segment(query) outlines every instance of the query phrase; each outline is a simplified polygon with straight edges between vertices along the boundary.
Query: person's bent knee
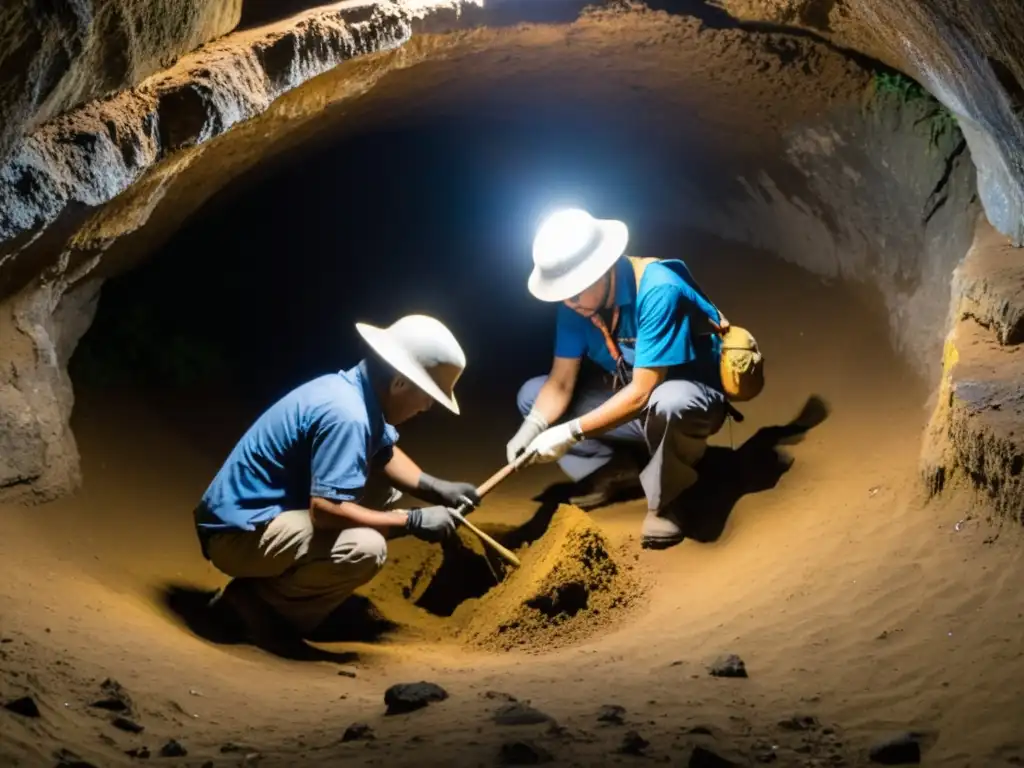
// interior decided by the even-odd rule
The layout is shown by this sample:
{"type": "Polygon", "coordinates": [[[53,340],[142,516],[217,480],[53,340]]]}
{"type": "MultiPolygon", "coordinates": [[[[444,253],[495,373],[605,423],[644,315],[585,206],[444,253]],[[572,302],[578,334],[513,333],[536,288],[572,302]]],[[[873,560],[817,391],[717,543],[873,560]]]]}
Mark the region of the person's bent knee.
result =
{"type": "Polygon", "coordinates": [[[664,383],[655,389],[650,401],[649,408],[658,419],[668,423],[683,434],[695,437],[706,437],[715,432],[721,425],[724,414],[724,396],[708,387],[690,381],[673,381],[664,383]]]}
{"type": "Polygon", "coordinates": [[[537,399],[540,391],[544,384],[547,380],[548,376],[538,376],[528,380],[520,387],[517,397],[517,407],[521,414],[525,417],[530,411],[537,399]]]}
{"type": "Polygon", "coordinates": [[[352,528],[344,531],[339,535],[332,553],[332,560],[338,564],[356,567],[363,569],[374,574],[383,567],[387,559],[387,543],[385,537],[376,530],[369,528],[352,528]]]}

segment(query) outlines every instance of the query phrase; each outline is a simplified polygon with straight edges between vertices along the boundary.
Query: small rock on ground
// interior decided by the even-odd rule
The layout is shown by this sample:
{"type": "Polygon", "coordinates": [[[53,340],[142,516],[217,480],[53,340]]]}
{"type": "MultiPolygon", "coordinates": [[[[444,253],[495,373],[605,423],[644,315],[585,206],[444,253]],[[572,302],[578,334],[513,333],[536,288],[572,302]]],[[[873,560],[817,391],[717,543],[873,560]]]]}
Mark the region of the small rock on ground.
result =
{"type": "Polygon", "coordinates": [[[150,750],[144,746],[135,748],[125,751],[128,756],[139,759],[148,759],[151,755],[150,750]]]}
{"type": "Polygon", "coordinates": [[[869,757],[872,762],[887,765],[896,765],[917,764],[921,763],[921,747],[919,738],[914,733],[908,733],[872,747],[869,752],[869,757]]]}
{"type": "Polygon", "coordinates": [[[550,716],[522,702],[516,702],[500,706],[493,716],[494,722],[500,725],[527,725],[544,723],[554,720],[550,716]]]}
{"type": "Polygon", "coordinates": [[[617,751],[623,754],[642,755],[650,743],[635,731],[628,731],[623,738],[622,743],[617,751]]]}
{"type": "Polygon", "coordinates": [[[622,725],[624,721],[625,708],[619,705],[612,704],[610,705],[603,705],[598,712],[597,721],[618,725],[622,725]]]}
{"type": "Polygon", "coordinates": [[[735,654],[724,656],[720,656],[714,661],[709,669],[711,676],[746,678],[748,675],[743,660],[735,654]]]}
{"type": "Polygon", "coordinates": [[[57,768],[96,768],[95,765],[81,758],[75,753],[65,748],[61,748],[53,755],[57,762],[57,768]]]}
{"type": "Polygon", "coordinates": [[[441,687],[433,683],[421,681],[416,683],[404,683],[391,686],[385,693],[384,699],[387,709],[385,714],[390,715],[414,711],[424,707],[430,703],[444,700],[448,698],[448,693],[441,687]]]}
{"type": "Polygon", "coordinates": [[[737,763],[725,758],[710,750],[700,746],[695,746],[686,767],[691,768],[739,768],[737,763]]]}
{"type": "Polygon", "coordinates": [[[160,757],[182,757],[187,755],[187,751],[184,746],[172,738],[160,749],[160,757]]]}
{"type": "Polygon", "coordinates": [[[113,726],[121,730],[131,733],[142,733],[145,727],[126,717],[119,716],[114,718],[111,722],[113,726]]]}
{"type": "Polygon", "coordinates": [[[125,690],[122,685],[112,678],[105,679],[100,687],[103,694],[103,697],[89,704],[89,706],[115,712],[131,712],[133,705],[131,698],[125,690]]]}
{"type": "Polygon", "coordinates": [[[499,762],[504,765],[536,765],[551,762],[554,758],[546,749],[530,741],[513,741],[502,744],[499,753],[499,762]]]}
{"type": "Polygon", "coordinates": [[[342,737],[342,742],[358,740],[371,740],[375,738],[372,728],[368,724],[362,723],[352,723],[345,731],[342,737]]]}
{"type": "Polygon", "coordinates": [[[31,696],[25,696],[7,702],[2,706],[9,711],[24,717],[37,718],[42,716],[35,701],[31,696]]]}

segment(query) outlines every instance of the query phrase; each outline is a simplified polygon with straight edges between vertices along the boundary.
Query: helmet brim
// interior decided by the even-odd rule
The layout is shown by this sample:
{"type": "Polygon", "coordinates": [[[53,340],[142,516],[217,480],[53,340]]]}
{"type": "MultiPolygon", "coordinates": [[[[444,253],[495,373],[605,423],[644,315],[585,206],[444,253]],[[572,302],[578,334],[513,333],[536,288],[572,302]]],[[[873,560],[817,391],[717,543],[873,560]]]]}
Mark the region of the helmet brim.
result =
{"type": "Polygon", "coordinates": [[[446,393],[441,389],[423,366],[413,359],[401,344],[395,340],[387,330],[363,323],[356,323],[356,330],[367,343],[381,358],[423,391],[457,416],[460,412],[459,406],[453,392],[446,393]]]}
{"type": "Polygon", "coordinates": [[[546,277],[536,266],[528,279],[528,287],[531,294],[542,301],[549,302],[561,302],[579,294],[598,281],[604,274],[608,272],[625,251],[628,240],[628,228],[623,222],[614,220],[598,220],[594,223],[600,228],[600,242],[592,254],[574,269],[555,278],[546,277]]]}

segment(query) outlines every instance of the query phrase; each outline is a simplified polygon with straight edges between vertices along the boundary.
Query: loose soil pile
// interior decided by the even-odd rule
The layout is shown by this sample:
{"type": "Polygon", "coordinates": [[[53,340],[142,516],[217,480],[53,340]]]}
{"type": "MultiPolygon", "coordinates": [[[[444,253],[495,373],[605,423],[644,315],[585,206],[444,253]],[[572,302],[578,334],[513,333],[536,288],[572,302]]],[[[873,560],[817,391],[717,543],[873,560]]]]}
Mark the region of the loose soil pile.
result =
{"type": "MultiPolygon", "coordinates": [[[[468,531],[460,528],[458,542],[443,548],[410,541],[395,542],[390,563],[362,593],[386,619],[436,641],[451,640],[482,649],[499,651],[552,649],[577,642],[618,622],[627,610],[639,606],[644,584],[635,567],[612,546],[586,513],[574,506],[560,505],[543,536],[517,549],[521,564],[519,569],[507,568],[468,531]]],[[[496,539],[513,540],[514,528],[488,529],[496,539]]]]}

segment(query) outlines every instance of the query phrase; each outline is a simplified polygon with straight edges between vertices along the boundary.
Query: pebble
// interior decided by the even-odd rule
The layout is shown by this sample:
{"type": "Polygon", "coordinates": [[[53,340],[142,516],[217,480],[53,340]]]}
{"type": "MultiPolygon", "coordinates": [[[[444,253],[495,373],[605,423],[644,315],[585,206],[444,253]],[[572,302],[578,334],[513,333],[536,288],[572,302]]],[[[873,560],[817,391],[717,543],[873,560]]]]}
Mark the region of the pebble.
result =
{"type": "Polygon", "coordinates": [[[448,698],[448,693],[441,687],[433,683],[422,681],[421,682],[396,684],[386,690],[384,700],[387,708],[386,715],[392,715],[414,711],[425,707],[430,703],[444,700],[448,698]]]}

